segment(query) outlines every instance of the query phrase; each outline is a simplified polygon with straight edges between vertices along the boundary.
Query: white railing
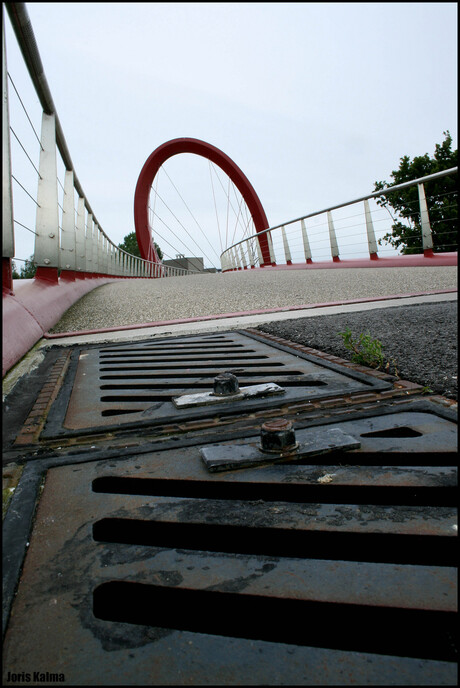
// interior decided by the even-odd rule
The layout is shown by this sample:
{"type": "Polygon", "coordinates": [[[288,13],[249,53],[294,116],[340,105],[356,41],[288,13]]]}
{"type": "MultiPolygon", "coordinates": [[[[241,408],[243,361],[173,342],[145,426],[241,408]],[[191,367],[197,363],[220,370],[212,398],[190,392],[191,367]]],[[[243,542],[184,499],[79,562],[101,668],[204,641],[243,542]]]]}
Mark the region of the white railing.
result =
{"type": "Polygon", "coordinates": [[[2,71],[3,105],[3,248],[2,256],[3,288],[10,292],[12,287],[12,261],[28,259],[27,255],[15,256],[15,231],[27,231],[34,235],[33,261],[37,269],[36,278],[57,282],[59,275],[61,280],[99,276],[152,278],[193,274],[189,271],[148,261],[128,253],[117,246],[103,230],[83,190],[74,168],[46,78],[28,14],[24,3],[8,3],[6,7],[34,91],[39,100],[41,112],[41,124],[33,123],[7,68],[5,25],[3,20],[3,67],[2,71]],[[35,217],[26,225],[13,213],[13,187],[16,194],[27,195],[26,201],[33,202],[35,217]],[[12,141],[19,152],[28,159],[29,170],[33,176],[26,181],[15,173],[15,160],[12,154],[12,141]],[[12,91],[11,96],[16,98],[25,112],[23,129],[11,122],[10,83],[12,91]],[[58,164],[63,168],[64,174],[58,175],[58,164]],[[32,130],[35,137],[29,142],[32,130]],[[36,185],[36,195],[32,188],[36,185]],[[41,128],[40,136],[36,131],[41,128]]]}
{"type": "MultiPolygon", "coordinates": [[[[398,256],[393,246],[380,248],[386,234],[391,234],[391,224],[405,219],[392,216],[387,208],[378,200],[396,191],[418,186],[418,210],[411,209],[410,216],[418,215],[418,223],[421,228],[420,237],[411,238],[411,251],[422,254],[427,257],[433,255],[433,239],[424,185],[428,182],[445,176],[457,174],[459,168],[455,167],[408,182],[383,189],[352,200],[317,211],[272,227],[244,239],[227,248],[221,255],[222,270],[226,271],[277,265],[286,265],[330,261],[365,258],[375,260],[382,256],[398,256]],[[259,239],[264,233],[267,237],[268,249],[264,260],[261,249],[259,239]]],[[[445,229],[446,236],[456,230],[456,217],[448,221],[453,225],[445,229]]],[[[457,245],[445,246],[446,253],[457,251],[457,245]]],[[[431,199],[446,202],[445,198],[431,199]]]]}

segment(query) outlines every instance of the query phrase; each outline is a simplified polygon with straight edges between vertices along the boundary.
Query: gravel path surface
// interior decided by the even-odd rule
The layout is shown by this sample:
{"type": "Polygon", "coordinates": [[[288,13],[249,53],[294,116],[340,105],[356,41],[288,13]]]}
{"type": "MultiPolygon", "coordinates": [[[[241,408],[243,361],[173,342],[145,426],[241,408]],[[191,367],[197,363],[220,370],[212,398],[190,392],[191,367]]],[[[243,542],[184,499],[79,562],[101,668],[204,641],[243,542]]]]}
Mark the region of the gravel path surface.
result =
{"type": "Polygon", "coordinates": [[[457,288],[457,267],[417,267],[413,268],[396,268],[300,270],[252,270],[223,274],[206,274],[189,277],[177,277],[159,280],[125,280],[104,285],[87,294],[69,309],[51,331],[56,333],[177,319],[236,312],[342,301],[360,298],[387,296],[453,288],[457,288]]]}
{"type": "Polygon", "coordinates": [[[369,332],[372,338],[381,342],[385,359],[390,361],[388,372],[395,374],[394,359],[400,379],[411,381],[428,387],[436,393],[452,399],[458,399],[457,376],[458,372],[457,341],[458,332],[457,301],[434,304],[429,304],[397,307],[344,314],[339,314],[289,320],[260,325],[258,329],[351,361],[351,354],[345,347],[342,338],[337,334],[349,327],[356,340],[362,332],[369,332]]]}

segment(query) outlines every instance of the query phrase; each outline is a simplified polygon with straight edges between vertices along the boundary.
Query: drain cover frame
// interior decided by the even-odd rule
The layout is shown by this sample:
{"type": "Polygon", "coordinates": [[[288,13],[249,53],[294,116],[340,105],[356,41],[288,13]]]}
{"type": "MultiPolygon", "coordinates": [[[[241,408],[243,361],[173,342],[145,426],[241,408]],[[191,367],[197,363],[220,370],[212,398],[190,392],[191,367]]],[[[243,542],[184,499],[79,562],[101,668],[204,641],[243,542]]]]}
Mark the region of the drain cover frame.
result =
{"type": "MultiPolygon", "coordinates": [[[[364,373],[260,337],[252,332],[234,330],[212,335],[185,335],[181,337],[152,338],[129,344],[103,345],[77,348],[73,353],[66,379],[49,415],[41,437],[48,438],[96,433],[200,419],[214,415],[227,416],[283,406],[288,403],[329,398],[347,394],[392,390],[392,381],[364,373]],[[206,407],[179,409],[167,397],[175,397],[188,393],[188,387],[174,388],[174,372],[158,383],[166,389],[166,393],[153,392],[152,398],[164,398],[164,401],[150,402],[142,400],[142,387],[154,387],[154,383],[149,383],[136,378],[137,398],[125,403],[127,415],[113,414],[115,401],[94,401],[94,397],[102,393],[104,399],[116,397],[116,386],[123,397],[123,388],[130,389],[130,383],[117,382],[116,378],[123,379],[113,371],[104,369],[112,366],[102,363],[99,371],[100,357],[109,355],[129,357],[122,364],[131,368],[136,365],[137,354],[133,350],[145,352],[144,357],[156,348],[161,351],[170,346],[176,347],[176,354],[188,348],[198,348],[203,341],[209,343],[224,343],[253,348],[249,356],[269,359],[259,362],[270,370],[260,382],[275,382],[286,390],[278,399],[271,397],[238,400],[219,404],[218,410],[206,407]],[[94,386],[94,381],[102,372],[103,376],[101,391],[94,386]],[[130,404],[140,410],[131,414],[130,404]],[[69,418],[78,416],[77,420],[69,422],[69,418]],[[301,375],[295,374],[300,367],[301,375]],[[103,412],[110,415],[102,417],[103,412]]],[[[208,357],[202,358],[202,362],[212,366],[211,371],[197,366],[198,384],[211,391],[215,374],[224,371],[235,371],[244,367],[244,359],[235,359],[232,365],[226,351],[218,361],[222,365],[209,363],[213,354],[211,349],[208,357]]],[[[251,385],[255,375],[263,378],[264,372],[250,371],[249,382],[243,374],[240,386],[251,385]]],[[[148,364],[141,361],[141,369],[147,372],[148,364]]],[[[146,390],[144,397],[150,394],[146,390]]]]}
{"type": "MultiPolygon", "coordinates": [[[[410,683],[409,672],[436,685],[448,684],[455,674],[455,665],[449,661],[350,650],[217,635],[189,630],[174,630],[96,618],[92,612],[92,597],[100,585],[115,580],[157,584],[174,594],[175,589],[199,588],[245,595],[266,594],[266,586],[284,586],[285,593],[296,599],[307,571],[313,597],[321,607],[321,593],[332,606],[364,594],[374,605],[389,604],[388,595],[421,605],[427,610],[446,609],[445,587],[452,578],[449,565],[374,563],[338,562],[324,557],[310,560],[288,556],[208,553],[175,547],[145,550],[144,545],[108,543],[94,538],[94,524],[108,518],[144,520],[154,517],[160,522],[205,524],[213,521],[235,526],[278,529],[298,527],[308,532],[367,533],[377,537],[379,528],[387,533],[409,538],[418,533],[431,539],[446,534],[453,543],[451,517],[456,508],[410,507],[398,496],[395,506],[370,506],[366,497],[347,505],[334,494],[331,502],[307,498],[303,507],[300,501],[247,495],[235,501],[234,494],[222,501],[222,490],[212,498],[212,489],[219,485],[241,492],[249,480],[257,489],[274,481],[285,493],[296,485],[303,490],[308,485],[324,494],[340,488],[343,496],[354,485],[372,494],[378,483],[381,490],[446,487],[446,475],[439,470],[396,467],[320,466],[267,466],[231,474],[207,474],[196,446],[157,451],[125,459],[84,462],[59,466],[49,462],[44,486],[6,638],[4,666],[7,672],[9,658],[23,654],[23,669],[62,671],[70,682],[114,682],[113,670],[108,667],[116,653],[118,670],[135,685],[145,685],[147,673],[159,664],[156,685],[177,679],[174,657],[178,658],[180,670],[190,672],[196,682],[217,683],[232,670],[241,680],[250,660],[258,677],[266,686],[273,683],[271,672],[279,672],[286,663],[290,685],[303,676],[302,669],[314,656],[333,663],[336,670],[347,662],[351,684],[359,675],[371,676],[376,667],[387,679],[396,668],[410,683]],[[154,496],[116,493],[113,488],[94,490],[95,481],[113,477],[165,478],[174,494],[154,496]],[[175,482],[194,476],[192,488],[200,490],[203,484],[209,485],[208,495],[174,495],[175,482]],[[31,630],[38,622],[52,629],[53,642],[48,635],[31,638],[31,630]],[[350,583],[361,575],[369,587],[367,592],[350,583]],[[82,662],[71,641],[85,648],[82,662]],[[320,481],[321,476],[336,475],[331,481],[320,481]],[[247,658],[241,669],[239,658],[243,654],[247,658]],[[216,651],[220,662],[211,660],[216,651]],[[426,584],[431,594],[423,593],[426,584]]],[[[45,463],[28,464],[39,486],[45,463]]],[[[325,668],[315,665],[308,677],[324,677],[325,668]]],[[[457,471],[450,469],[451,480],[457,471]]]]}
{"type": "MultiPolygon", "coordinates": [[[[455,504],[456,469],[442,461],[452,462],[453,452],[440,451],[442,445],[435,440],[437,462],[430,466],[426,464],[434,455],[430,451],[418,466],[400,465],[412,455],[391,450],[391,437],[369,437],[375,429],[375,418],[380,426],[391,425],[395,417],[400,419],[399,426],[406,427],[408,423],[405,414],[431,415],[456,426],[456,412],[426,399],[399,400],[394,404],[388,400],[375,409],[339,409],[336,416],[311,419],[305,413],[295,426],[323,428],[336,425],[360,427],[359,435],[364,445],[361,449],[344,454],[344,460],[335,465],[338,455],[325,457],[326,462],[289,466],[291,478],[281,482],[291,488],[308,484],[312,490],[310,502],[324,502],[318,523],[324,523],[324,517],[332,524],[339,516],[345,524],[358,526],[356,510],[349,501],[362,489],[369,495],[371,523],[375,514],[389,513],[385,527],[389,535],[394,528],[410,528],[407,514],[417,515],[417,505],[430,504],[442,494],[449,494],[450,504],[455,504]],[[383,495],[391,488],[399,488],[414,501],[404,501],[416,506],[403,509],[400,518],[390,518],[398,513],[385,506],[389,500],[383,495]],[[388,449],[383,453],[366,451],[373,442],[388,449]],[[325,496],[324,487],[331,496],[329,503],[325,496]],[[345,494],[350,495],[347,507],[345,494]],[[338,503],[339,511],[333,506],[338,503]]],[[[73,476],[90,472],[103,465],[109,477],[111,473],[128,474],[128,479],[134,479],[142,465],[162,465],[162,472],[169,471],[168,485],[178,481],[196,490],[201,485],[210,485],[213,492],[193,495],[197,507],[210,504],[209,514],[213,514],[224,492],[233,491],[226,499],[226,505],[249,480],[253,486],[253,497],[248,493],[245,505],[252,501],[251,509],[254,517],[266,518],[266,512],[276,519],[289,520],[295,513],[288,504],[259,491],[275,472],[287,468],[273,465],[232,471],[227,474],[209,474],[202,465],[199,450],[203,443],[203,434],[197,430],[193,435],[163,442],[157,446],[130,448],[120,459],[120,451],[107,449],[92,451],[81,450],[78,456],[60,455],[28,462],[5,520],[4,571],[8,600],[4,600],[4,625],[8,626],[10,605],[22,594],[21,582],[15,595],[23,560],[28,554],[34,533],[30,534],[37,499],[40,494],[44,476],[46,490],[48,476],[54,469],[67,468],[73,476]],[[195,470],[200,470],[200,481],[192,478],[190,459],[193,453],[195,470]],[[183,461],[166,461],[161,457],[176,456],[178,451],[182,453],[183,461]]],[[[174,657],[181,656],[177,669],[191,675],[198,670],[193,661],[199,656],[202,668],[206,663],[210,683],[215,684],[219,678],[227,679],[230,671],[228,657],[236,658],[231,670],[241,663],[237,658],[245,658],[241,671],[252,663],[261,684],[270,685],[275,675],[291,684],[298,682],[306,665],[316,667],[303,682],[307,684],[314,680],[324,683],[326,675],[332,675],[334,684],[342,683],[341,667],[346,666],[350,681],[373,683],[384,675],[389,683],[410,683],[414,676],[434,685],[452,684],[456,668],[452,662],[349,651],[326,648],[223,637],[187,631],[175,631],[174,637],[150,629],[149,642],[159,649],[162,662],[159,683],[166,683],[176,679],[174,657]],[[162,638],[171,650],[166,650],[162,638]],[[221,658],[214,663],[213,656],[221,658]]],[[[123,670],[127,672],[130,683],[142,685],[146,680],[136,677],[135,660],[142,662],[150,645],[142,643],[136,648],[125,648],[123,670]]],[[[119,499],[119,506],[111,516],[123,517],[123,503],[134,508],[132,495],[121,495],[114,483],[108,488],[97,484],[102,499],[119,499]]],[[[251,430],[223,428],[205,441],[226,441],[232,444],[245,443],[251,430]]],[[[155,499],[159,509],[173,517],[190,496],[185,494],[175,500],[167,495],[155,499]]],[[[74,682],[88,681],[88,671],[99,671],[98,678],[113,685],[114,677],[97,668],[97,658],[90,667],[80,666],[74,682]]],[[[414,521],[415,528],[438,528],[441,522],[435,517],[428,525],[425,510],[418,509],[421,519],[414,521]]],[[[133,624],[115,622],[121,633],[107,655],[119,649],[123,633],[133,633],[133,624]]],[[[162,566],[163,584],[174,584],[175,568],[162,566]]],[[[136,497],[138,511],[131,510],[131,515],[143,518],[142,511],[151,496],[136,497]]],[[[83,489],[83,501],[72,511],[81,515],[85,512],[84,500],[89,490],[83,489]]],[[[110,641],[105,630],[112,622],[97,620],[102,633],[110,641]]],[[[245,511],[237,508],[233,510],[233,518],[241,518],[245,511]]],[[[417,443],[418,437],[409,435],[405,440],[409,444],[417,443]]],[[[197,683],[203,679],[203,672],[196,674],[197,683]]],[[[47,532],[47,541],[52,544],[51,531],[47,532]]],[[[41,567],[45,578],[49,570],[41,567]]],[[[55,595],[48,600],[54,606],[55,595]]],[[[50,517],[56,521],[56,514],[49,513],[50,517]]],[[[201,559],[201,566],[209,566],[205,561],[201,559]]],[[[222,512],[231,515],[226,506],[222,512]]],[[[413,452],[414,461],[420,457],[413,452]]],[[[144,483],[150,478],[144,474],[144,483]]],[[[229,553],[223,561],[228,561],[229,553]]]]}

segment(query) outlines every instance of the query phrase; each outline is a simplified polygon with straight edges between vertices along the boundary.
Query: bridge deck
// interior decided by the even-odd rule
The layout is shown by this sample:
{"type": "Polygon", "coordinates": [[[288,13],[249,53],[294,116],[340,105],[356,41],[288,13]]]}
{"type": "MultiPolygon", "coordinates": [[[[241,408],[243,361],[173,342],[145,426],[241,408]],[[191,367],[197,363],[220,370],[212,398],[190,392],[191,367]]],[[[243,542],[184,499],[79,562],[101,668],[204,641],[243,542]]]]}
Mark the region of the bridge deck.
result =
{"type": "Polygon", "coordinates": [[[279,271],[275,270],[241,271],[237,273],[196,275],[188,278],[177,277],[160,280],[138,279],[105,284],[89,293],[72,306],[49,332],[60,333],[186,319],[193,319],[216,315],[243,313],[251,314],[255,311],[272,311],[332,303],[341,303],[357,299],[379,299],[383,297],[429,293],[457,289],[457,267],[406,267],[399,268],[279,271]]]}

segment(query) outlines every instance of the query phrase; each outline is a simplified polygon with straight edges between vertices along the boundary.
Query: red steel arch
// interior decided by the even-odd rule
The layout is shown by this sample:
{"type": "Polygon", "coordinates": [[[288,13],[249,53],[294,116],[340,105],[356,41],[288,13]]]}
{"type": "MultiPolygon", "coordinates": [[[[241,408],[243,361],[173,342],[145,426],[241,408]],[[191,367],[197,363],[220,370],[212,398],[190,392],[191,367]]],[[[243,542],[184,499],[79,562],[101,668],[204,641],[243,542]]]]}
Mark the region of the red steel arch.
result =
{"type": "MultiPolygon", "coordinates": [[[[136,236],[141,255],[145,259],[160,262],[149,232],[148,208],[149,196],[152,183],[161,165],[172,156],[183,153],[191,153],[208,159],[220,167],[234,183],[243,197],[251,214],[257,232],[261,232],[269,227],[267,217],[260,201],[253,187],[241,170],[227,155],[213,145],[194,138],[178,138],[169,141],[158,147],[147,159],[142,169],[137,182],[134,200],[134,216],[136,236]]],[[[263,234],[259,239],[264,264],[271,265],[267,234],[263,234]]]]}

